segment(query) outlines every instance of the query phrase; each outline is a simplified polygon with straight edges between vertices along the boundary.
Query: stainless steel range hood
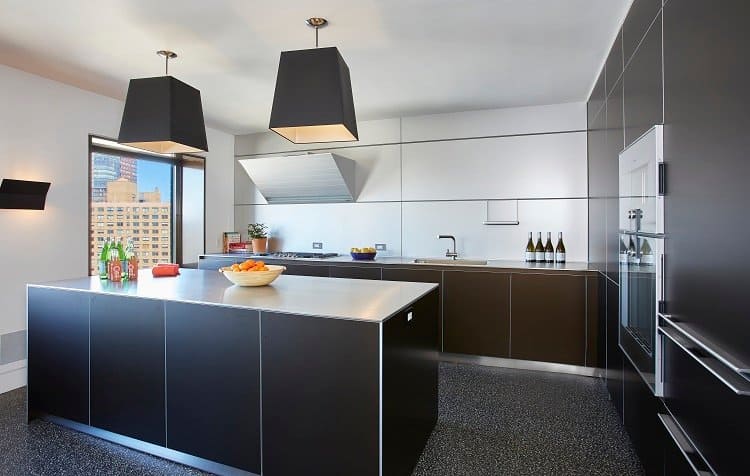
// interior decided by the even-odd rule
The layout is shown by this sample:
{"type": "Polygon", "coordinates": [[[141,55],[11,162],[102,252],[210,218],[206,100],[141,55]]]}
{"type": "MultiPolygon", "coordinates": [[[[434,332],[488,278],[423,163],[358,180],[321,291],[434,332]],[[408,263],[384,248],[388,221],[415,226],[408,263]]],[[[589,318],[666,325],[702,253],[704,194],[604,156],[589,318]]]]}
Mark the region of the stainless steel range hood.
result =
{"type": "Polygon", "coordinates": [[[355,185],[355,161],[329,153],[320,153],[289,156],[283,156],[243,159],[239,161],[268,203],[309,203],[350,202],[356,200],[355,185]]]}

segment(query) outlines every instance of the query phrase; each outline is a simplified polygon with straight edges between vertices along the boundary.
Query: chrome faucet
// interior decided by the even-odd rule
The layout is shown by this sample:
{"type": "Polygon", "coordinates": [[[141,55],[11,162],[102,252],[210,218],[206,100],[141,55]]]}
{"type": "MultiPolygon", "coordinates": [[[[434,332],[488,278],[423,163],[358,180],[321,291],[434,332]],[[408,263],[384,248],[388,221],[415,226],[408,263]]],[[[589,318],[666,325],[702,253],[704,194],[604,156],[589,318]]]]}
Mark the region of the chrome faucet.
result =
{"type": "Polygon", "coordinates": [[[439,234],[438,239],[451,239],[453,242],[453,249],[452,253],[449,247],[446,251],[446,252],[445,256],[449,258],[456,259],[457,259],[458,255],[456,251],[456,241],[454,236],[450,235],[440,235],[439,234]]]}

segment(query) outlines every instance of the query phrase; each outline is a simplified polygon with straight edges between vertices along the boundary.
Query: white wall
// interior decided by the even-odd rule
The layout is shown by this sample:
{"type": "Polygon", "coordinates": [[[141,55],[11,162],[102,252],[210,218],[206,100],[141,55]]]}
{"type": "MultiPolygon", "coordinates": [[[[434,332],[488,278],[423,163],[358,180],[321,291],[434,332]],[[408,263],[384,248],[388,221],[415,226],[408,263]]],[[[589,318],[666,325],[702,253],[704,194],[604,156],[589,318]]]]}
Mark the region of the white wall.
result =
{"type": "Polygon", "coordinates": [[[245,231],[246,223],[257,221],[270,224],[273,248],[299,251],[310,250],[312,241],[323,241],[325,251],[346,253],[350,247],[386,243],[390,255],[416,256],[438,256],[445,253],[445,244],[435,238],[441,233],[456,235],[460,255],[501,259],[520,259],[528,231],[564,232],[569,261],[585,261],[587,257],[587,210],[586,115],[584,102],[554,105],[466,112],[359,122],[360,140],[354,144],[338,144],[329,149],[315,149],[313,145],[294,145],[272,133],[237,136],[234,153],[240,159],[305,151],[332,150],[357,162],[357,202],[352,204],[267,205],[241,166],[235,168],[235,222],[239,231],[245,231]],[[488,220],[518,220],[521,224],[513,226],[488,226],[483,223],[488,220]]]}
{"type": "MultiPolygon", "coordinates": [[[[52,182],[44,211],[0,210],[0,335],[26,329],[25,284],[87,275],[88,269],[88,134],[117,137],[123,106],[122,102],[0,65],[0,177],[52,182]]],[[[232,205],[233,149],[233,136],[222,132],[208,129],[209,152],[206,159],[207,209],[219,211],[208,216],[206,233],[211,239],[222,231],[233,227],[232,205]]],[[[25,369],[16,364],[0,367],[0,391],[25,383],[25,369]]],[[[211,240],[207,240],[208,250],[214,251],[211,240]]]]}

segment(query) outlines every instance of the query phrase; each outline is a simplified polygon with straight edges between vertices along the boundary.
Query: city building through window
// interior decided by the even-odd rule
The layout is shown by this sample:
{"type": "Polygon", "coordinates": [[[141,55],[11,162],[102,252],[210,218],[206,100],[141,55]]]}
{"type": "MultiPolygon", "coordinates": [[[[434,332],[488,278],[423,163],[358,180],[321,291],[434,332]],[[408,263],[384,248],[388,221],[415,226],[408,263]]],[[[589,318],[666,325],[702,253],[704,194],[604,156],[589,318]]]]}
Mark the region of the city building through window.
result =
{"type": "Polygon", "coordinates": [[[203,185],[204,167],[202,158],[177,156],[160,156],[118,149],[115,141],[110,148],[105,146],[106,140],[92,137],[90,149],[89,268],[91,275],[98,274],[98,262],[103,247],[109,238],[125,244],[132,241],[141,269],[148,269],[162,262],[195,263],[204,249],[204,202],[203,185]],[[183,202],[183,182],[187,179],[191,188],[187,202],[183,202]],[[151,245],[149,237],[144,235],[159,235],[162,245],[151,245]],[[184,214],[189,217],[188,224],[175,221],[184,214]],[[152,253],[150,249],[159,247],[160,253],[152,253]]]}

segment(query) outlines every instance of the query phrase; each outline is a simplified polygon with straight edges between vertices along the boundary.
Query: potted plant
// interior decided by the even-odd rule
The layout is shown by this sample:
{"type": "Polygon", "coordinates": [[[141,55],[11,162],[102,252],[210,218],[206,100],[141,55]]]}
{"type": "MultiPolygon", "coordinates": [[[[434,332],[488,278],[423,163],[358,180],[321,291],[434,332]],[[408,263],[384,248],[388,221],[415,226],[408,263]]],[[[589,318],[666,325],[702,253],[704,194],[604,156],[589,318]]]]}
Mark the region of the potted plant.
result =
{"type": "Polygon", "coordinates": [[[259,223],[252,223],[248,225],[248,236],[251,241],[252,252],[258,254],[267,252],[267,232],[268,228],[265,224],[259,223]]]}

